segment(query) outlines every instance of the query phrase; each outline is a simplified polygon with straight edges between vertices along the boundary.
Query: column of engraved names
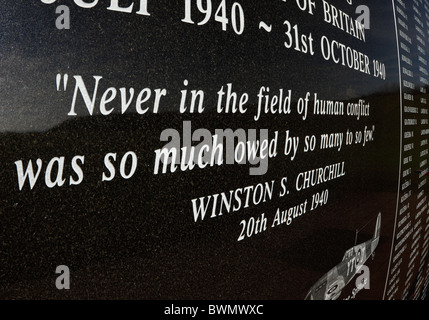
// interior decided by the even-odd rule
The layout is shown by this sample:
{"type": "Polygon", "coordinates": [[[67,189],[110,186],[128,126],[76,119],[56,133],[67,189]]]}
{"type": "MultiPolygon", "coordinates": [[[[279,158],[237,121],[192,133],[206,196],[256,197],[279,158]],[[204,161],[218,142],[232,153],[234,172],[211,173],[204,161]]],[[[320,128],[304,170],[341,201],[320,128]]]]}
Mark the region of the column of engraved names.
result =
{"type": "MultiPolygon", "coordinates": [[[[429,249],[429,209],[428,207],[426,214],[426,216],[422,219],[426,219],[424,224],[425,228],[424,230],[423,247],[422,251],[427,254],[429,253],[427,253],[429,249]]],[[[425,9],[424,13],[425,17],[425,23],[426,39],[429,40],[429,4],[425,2],[425,9]]],[[[428,289],[429,279],[429,262],[426,256],[425,274],[424,290],[426,293],[428,289]]],[[[424,133],[425,136],[429,138],[429,129],[426,129],[424,133]]],[[[426,118],[428,118],[429,116],[428,114],[426,114],[426,118]]],[[[425,70],[429,73],[428,71],[429,67],[425,70]]],[[[426,56],[429,56],[429,51],[428,53],[426,56]]]]}
{"type": "MultiPolygon", "coordinates": [[[[425,51],[420,52],[425,59],[421,61],[425,65],[421,67],[422,76],[425,80],[425,85],[422,91],[423,96],[421,100],[424,105],[421,113],[422,117],[421,140],[421,144],[424,148],[421,152],[424,158],[420,161],[425,164],[425,166],[421,173],[427,178],[428,176],[428,162],[429,134],[429,115],[428,96],[427,92],[429,85],[428,81],[429,73],[428,69],[429,37],[429,4],[427,0],[422,4],[423,6],[421,21],[421,33],[426,42],[425,51]]],[[[421,209],[417,212],[416,219],[418,219],[419,227],[418,227],[421,246],[419,258],[419,273],[421,273],[421,278],[418,280],[427,287],[429,277],[428,268],[428,261],[427,261],[429,245],[429,213],[428,202],[426,198],[428,192],[421,190],[422,194],[424,194],[424,201],[421,209]]]]}
{"type": "Polygon", "coordinates": [[[416,180],[417,186],[412,186],[416,193],[416,200],[413,206],[409,223],[411,226],[412,234],[409,241],[410,243],[407,271],[402,297],[406,298],[410,291],[420,269],[421,259],[422,222],[421,218],[423,213],[427,211],[427,199],[425,189],[427,181],[426,175],[427,171],[428,140],[424,138],[428,124],[427,113],[427,109],[426,88],[428,84],[427,75],[426,42],[425,27],[423,21],[424,4],[422,0],[413,0],[412,9],[412,17],[414,37],[414,51],[416,55],[415,64],[413,71],[415,85],[414,100],[418,114],[418,121],[415,139],[416,154],[418,166],[414,171],[414,175],[417,175],[416,180]]]}
{"type": "Polygon", "coordinates": [[[402,93],[402,102],[403,110],[401,110],[402,114],[403,123],[401,124],[403,128],[402,147],[401,172],[399,190],[400,196],[397,217],[396,233],[394,237],[390,271],[388,279],[387,294],[387,299],[394,299],[398,294],[400,281],[403,280],[402,267],[404,259],[403,254],[406,248],[405,240],[408,236],[407,229],[409,226],[407,222],[409,217],[410,201],[412,194],[412,190],[411,185],[413,156],[410,149],[413,147],[414,128],[417,123],[416,115],[417,111],[416,107],[412,106],[413,100],[413,96],[410,92],[413,87],[413,74],[412,70],[413,62],[410,57],[412,48],[413,41],[409,35],[409,29],[408,14],[406,4],[401,0],[396,0],[395,5],[398,40],[402,93]]]}

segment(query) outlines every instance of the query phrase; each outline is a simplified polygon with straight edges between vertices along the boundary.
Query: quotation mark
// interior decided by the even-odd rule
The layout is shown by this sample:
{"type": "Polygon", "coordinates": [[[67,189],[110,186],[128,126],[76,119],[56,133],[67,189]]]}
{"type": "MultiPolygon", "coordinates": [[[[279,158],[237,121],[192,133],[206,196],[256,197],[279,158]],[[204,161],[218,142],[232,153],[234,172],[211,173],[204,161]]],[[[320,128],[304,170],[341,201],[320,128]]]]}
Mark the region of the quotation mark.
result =
{"type": "Polygon", "coordinates": [[[60,87],[61,83],[62,78],[63,80],[63,90],[66,91],[68,80],[68,74],[64,74],[63,77],[61,74],[57,74],[56,79],[56,83],[57,91],[60,91],[61,89],[60,87]]]}

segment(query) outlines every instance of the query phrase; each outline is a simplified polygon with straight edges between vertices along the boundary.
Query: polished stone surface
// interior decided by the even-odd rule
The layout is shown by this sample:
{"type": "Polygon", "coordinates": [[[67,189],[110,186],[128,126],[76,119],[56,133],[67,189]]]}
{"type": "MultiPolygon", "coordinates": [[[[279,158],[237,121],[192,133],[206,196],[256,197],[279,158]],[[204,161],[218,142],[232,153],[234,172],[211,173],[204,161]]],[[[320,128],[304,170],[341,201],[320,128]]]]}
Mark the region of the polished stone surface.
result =
{"type": "MultiPolygon", "coordinates": [[[[55,26],[57,4],[47,5],[37,1],[14,1],[0,12],[1,47],[0,59],[0,298],[7,299],[303,299],[316,281],[339,263],[347,249],[372,237],[377,213],[382,212],[381,235],[374,259],[369,258],[367,263],[371,270],[371,290],[362,290],[356,299],[383,299],[390,262],[398,199],[398,178],[402,156],[401,133],[402,125],[398,54],[392,5],[390,1],[371,2],[371,29],[366,31],[365,42],[324,21],[322,2],[318,3],[313,15],[300,10],[294,1],[240,1],[245,17],[244,31],[241,35],[234,31],[230,14],[232,2],[227,0],[229,21],[226,32],[213,16],[221,1],[213,1],[212,18],[204,25],[196,24],[205,18],[193,4],[192,15],[195,24],[184,23],[184,1],[148,1],[149,16],[137,15],[138,1],[128,1],[123,8],[135,3],[131,14],[108,10],[105,2],[85,10],[70,1],[70,30],[58,30],[55,26]],[[277,156],[268,160],[267,172],[262,175],[249,175],[250,164],[229,164],[183,171],[154,174],[155,151],[168,144],[159,137],[165,129],[176,129],[181,136],[185,120],[191,122],[192,130],[241,129],[269,129],[269,140],[278,133],[277,156]],[[195,221],[191,200],[230,191],[275,181],[272,199],[259,204],[241,205],[239,210],[195,221]],[[320,45],[323,36],[370,56],[370,75],[324,59],[320,45]],[[313,107],[315,97],[322,100],[369,104],[369,114],[361,117],[342,115],[315,115],[313,107]],[[302,189],[295,185],[300,173],[344,162],[345,176],[302,189]],[[261,87],[270,88],[270,97],[291,91],[291,113],[264,114],[256,121],[259,105],[267,100],[258,97],[261,87]],[[247,93],[244,114],[217,112],[218,93],[222,87],[226,95],[229,83],[239,99],[247,93]],[[304,151],[306,139],[332,133],[342,133],[342,145],[323,150],[304,151]],[[81,79],[91,94],[98,83],[94,76],[100,76],[95,106],[91,116],[79,92],[73,108],[74,86],[81,79]],[[277,209],[286,210],[306,202],[307,210],[290,224],[272,227],[277,209]],[[204,112],[180,112],[182,93],[186,88],[188,107],[193,90],[204,92],[204,112]],[[17,162],[21,161],[24,172],[30,159],[36,175],[38,158],[43,166],[32,189],[27,178],[20,190],[17,162]],[[120,176],[120,160],[130,150],[137,156],[137,168],[128,180],[120,176]],[[237,242],[244,225],[249,228],[251,218],[262,221],[267,218],[267,229],[237,242]],[[70,268],[70,290],[57,290],[55,268],[64,264],[70,268]],[[346,132],[370,131],[374,138],[365,143],[345,145],[346,132]],[[300,140],[294,159],[284,153],[287,134],[300,140]],[[116,153],[115,178],[110,182],[102,179],[112,173],[105,164],[105,154],[116,153]],[[326,205],[310,210],[313,195],[327,190],[329,194],[326,205]],[[373,77],[372,59],[384,62],[386,69],[386,80],[373,77]],[[151,95],[139,110],[136,104],[137,94],[149,87],[151,95]],[[296,111],[307,96],[309,107],[306,120],[296,111]],[[154,113],[156,89],[167,91],[160,99],[158,112],[154,113]],[[100,110],[100,102],[107,89],[106,100],[116,91],[115,99],[100,110]],[[60,186],[54,186],[60,161],[64,161],[60,186]],[[282,177],[287,177],[288,194],[280,198],[282,177]],[[136,90],[128,108],[124,113],[121,108],[131,95],[130,87],[136,90]],[[270,32],[259,26],[261,21],[272,28],[270,32]],[[288,39],[286,20],[290,21],[291,33],[288,39]],[[293,25],[300,32],[297,45],[293,25]],[[294,43],[289,50],[284,44],[289,39],[294,43]],[[314,55],[310,50],[310,33],[313,40],[314,55]]],[[[420,190],[418,186],[419,130],[426,127],[420,124],[415,132],[414,164],[412,168],[413,192],[409,200],[414,216],[420,190]]],[[[354,16],[355,7],[343,1],[331,1],[337,8],[354,16]]],[[[345,288],[341,299],[349,296],[354,288],[353,282],[345,288]]],[[[130,157],[123,174],[131,172],[130,157]]],[[[417,115],[418,122],[428,116],[417,115]]]]}

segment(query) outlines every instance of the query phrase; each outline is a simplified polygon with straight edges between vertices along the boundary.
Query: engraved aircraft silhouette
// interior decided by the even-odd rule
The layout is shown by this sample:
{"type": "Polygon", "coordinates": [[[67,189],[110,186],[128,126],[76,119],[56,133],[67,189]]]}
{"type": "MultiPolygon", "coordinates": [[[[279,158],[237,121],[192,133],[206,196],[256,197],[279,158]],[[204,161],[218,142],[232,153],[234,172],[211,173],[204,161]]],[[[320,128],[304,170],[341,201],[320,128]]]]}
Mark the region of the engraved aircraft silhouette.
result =
{"type": "Polygon", "coordinates": [[[354,246],[346,251],[341,262],[316,282],[311,288],[305,298],[307,300],[336,300],[341,294],[342,290],[354,277],[360,270],[362,266],[375,250],[379,243],[381,220],[381,213],[379,213],[377,219],[375,230],[373,238],[363,243],[354,246]]]}

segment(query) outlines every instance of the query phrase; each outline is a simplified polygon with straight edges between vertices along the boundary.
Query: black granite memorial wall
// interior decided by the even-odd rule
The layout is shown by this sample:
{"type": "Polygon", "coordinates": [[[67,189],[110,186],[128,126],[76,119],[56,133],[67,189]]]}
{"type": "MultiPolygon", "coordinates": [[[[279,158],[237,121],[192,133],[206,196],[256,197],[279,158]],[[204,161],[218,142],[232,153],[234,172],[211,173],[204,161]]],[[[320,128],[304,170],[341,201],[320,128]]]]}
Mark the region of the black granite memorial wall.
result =
{"type": "Polygon", "coordinates": [[[314,299],[360,300],[425,299],[429,279],[429,202],[428,195],[429,105],[429,2],[424,0],[363,1],[351,0],[278,0],[264,1],[222,0],[49,0],[29,1],[2,1],[0,24],[0,299],[134,299],[143,300],[206,299],[291,300],[314,299]]]}

